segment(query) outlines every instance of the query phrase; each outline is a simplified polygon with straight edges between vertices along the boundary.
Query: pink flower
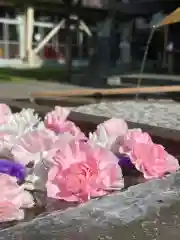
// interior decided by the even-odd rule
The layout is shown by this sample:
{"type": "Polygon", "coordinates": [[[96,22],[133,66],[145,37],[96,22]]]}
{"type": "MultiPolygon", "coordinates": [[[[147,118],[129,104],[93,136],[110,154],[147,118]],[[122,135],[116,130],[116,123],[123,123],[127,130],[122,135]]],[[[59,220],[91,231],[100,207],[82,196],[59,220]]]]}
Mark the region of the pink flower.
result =
{"type": "Polygon", "coordinates": [[[54,111],[51,112],[46,115],[44,122],[45,126],[56,133],[69,133],[76,137],[85,138],[84,132],[83,134],[80,129],[72,122],[67,120],[68,114],[69,116],[70,111],[69,109],[58,106],[56,106],[54,111]]]}
{"type": "Polygon", "coordinates": [[[128,129],[128,127],[125,121],[121,119],[111,118],[113,119],[108,120],[101,124],[99,124],[96,130],[92,135],[90,132],[89,137],[89,141],[92,145],[94,143],[99,145],[100,146],[110,150],[114,152],[115,153],[117,153],[120,145],[122,142],[124,137],[127,133],[128,129]]]}
{"type": "Polygon", "coordinates": [[[10,176],[5,174],[0,174],[1,193],[0,204],[0,222],[3,222],[16,220],[20,220],[24,218],[24,208],[29,208],[33,207],[34,204],[33,197],[20,186],[18,186],[16,178],[10,176]]]}
{"type": "Polygon", "coordinates": [[[47,185],[46,183],[48,197],[65,200],[66,201],[79,202],[83,202],[88,200],[93,197],[97,197],[105,195],[110,191],[120,189],[124,186],[121,170],[118,165],[118,159],[110,152],[102,148],[92,147],[86,143],[79,141],[73,140],[66,147],[62,146],[56,153],[54,157],[55,165],[49,170],[47,185]]]}
{"type": "Polygon", "coordinates": [[[31,162],[32,163],[32,167],[28,169],[28,173],[25,179],[25,183],[26,189],[31,190],[45,190],[45,184],[47,180],[48,170],[50,163],[46,161],[46,156],[48,153],[48,151],[52,150],[56,141],[58,138],[53,132],[47,129],[42,129],[40,130],[35,130],[31,132],[29,132],[25,134],[20,138],[18,140],[14,146],[12,148],[11,153],[15,161],[20,163],[26,166],[27,165],[31,162]]]}
{"type": "Polygon", "coordinates": [[[11,109],[10,109],[8,105],[1,103],[0,106],[0,124],[4,124],[7,123],[12,115],[11,109]]]}
{"type": "Polygon", "coordinates": [[[13,157],[16,161],[24,165],[26,165],[30,162],[36,162],[40,161],[42,156],[44,152],[52,148],[53,143],[56,139],[55,140],[55,135],[50,131],[46,129],[42,129],[44,130],[37,130],[31,131],[27,133],[20,138],[18,140],[11,150],[13,157]]]}
{"type": "Polygon", "coordinates": [[[144,132],[143,133],[141,129],[130,129],[132,130],[128,130],[127,134],[124,137],[123,144],[124,145],[120,146],[120,152],[123,153],[127,154],[128,152],[130,155],[133,147],[136,143],[140,143],[153,144],[152,140],[148,133],[144,132]]]}
{"type": "Polygon", "coordinates": [[[76,139],[72,138],[67,138],[64,136],[65,137],[58,139],[60,140],[56,142],[52,150],[50,150],[47,156],[47,160],[48,158],[49,162],[52,162],[60,168],[62,168],[62,170],[69,168],[72,164],[84,161],[86,158],[85,152],[87,148],[87,144],[76,139]],[[50,155],[50,159],[49,157],[50,155]]]}
{"type": "Polygon", "coordinates": [[[64,122],[66,121],[68,116],[70,112],[71,111],[67,108],[65,108],[58,106],[57,105],[53,111],[48,113],[45,117],[45,118],[44,122],[46,127],[50,129],[55,130],[57,125],[57,129],[58,127],[60,122],[64,122]]]}
{"type": "Polygon", "coordinates": [[[70,133],[71,135],[80,139],[86,139],[86,138],[83,132],[81,132],[80,128],[76,126],[73,122],[69,121],[65,121],[65,122],[58,123],[60,124],[55,126],[57,127],[54,128],[54,132],[59,133],[70,133]]]}
{"type": "Polygon", "coordinates": [[[166,173],[170,172],[174,172],[178,170],[179,169],[179,165],[178,160],[171,155],[167,153],[167,152],[162,145],[160,145],[153,143],[151,137],[146,133],[144,133],[140,130],[130,130],[126,136],[124,141],[124,145],[120,148],[120,153],[124,153],[129,155],[132,162],[135,165],[136,169],[143,173],[144,177],[147,179],[155,178],[164,176],[166,173]]]}
{"type": "Polygon", "coordinates": [[[102,124],[105,128],[109,136],[111,136],[116,137],[116,138],[120,136],[124,137],[124,134],[125,136],[128,130],[128,127],[126,122],[122,119],[114,118],[112,118],[106,121],[102,124]]]}

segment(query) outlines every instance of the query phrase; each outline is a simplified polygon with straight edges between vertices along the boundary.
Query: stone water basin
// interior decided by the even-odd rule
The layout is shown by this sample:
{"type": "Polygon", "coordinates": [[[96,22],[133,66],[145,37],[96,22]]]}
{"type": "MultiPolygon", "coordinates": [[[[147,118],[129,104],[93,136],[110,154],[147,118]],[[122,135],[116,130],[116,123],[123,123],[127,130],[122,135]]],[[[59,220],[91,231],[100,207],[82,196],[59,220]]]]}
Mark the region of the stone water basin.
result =
{"type": "MultiPolygon", "coordinates": [[[[124,239],[153,240],[169,239],[170,237],[175,240],[179,240],[180,217],[179,213],[180,185],[180,173],[172,174],[160,179],[153,180],[145,182],[142,176],[135,171],[130,172],[124,169],[126,187],[123,192],[114,193],[100,199],[96,199],[77,206],[70,205],[64,202],[53,202],[49,201],[48,206],[37,209],[31,210],[27,213],[27,219],[23,222],[7,224],[1,226],[0,235],[0,239],[23,239],[27,240],[44,239],[65,239],[69,240],[80,239],[111,239],[115,240],[124,239]]],[[[150,126],[145,124],[129,123],[130,126],[137,128],[139,127],[148,132],[149,132],[155,142],[163,144],[168,150],[168,151],[176,156],[180,156],[180,150],[179,146],[180,140],[180,132],[174,130],[150,126]]],[[[72,120],[80,127],[83,132],[87,133],[95,129],[98,124],[107,119],[104,117],[100,117],[79,113],[72,112],[69,117],[72,120]]]]}

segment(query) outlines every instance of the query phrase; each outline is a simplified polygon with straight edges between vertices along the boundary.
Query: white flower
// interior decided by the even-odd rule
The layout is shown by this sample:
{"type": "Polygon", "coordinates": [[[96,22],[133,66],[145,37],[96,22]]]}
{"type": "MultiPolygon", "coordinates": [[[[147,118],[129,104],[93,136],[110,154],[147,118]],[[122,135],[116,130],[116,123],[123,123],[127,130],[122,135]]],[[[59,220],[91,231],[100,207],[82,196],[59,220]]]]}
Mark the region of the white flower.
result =
{"type": "Polygon", "coordinates": [[[110,149],[111,143],[111,142],[106,130],[103,125],[99,125],[96,131],[92,133],[89,133],[89,143],[91,144],[95,144],[100,146],[101,147],[108,149],[110,149]]]}
{"type": "Polygon", "coordinates": [[[8,122],[5,124],[0,125],[0,155],[3,156],[7,156],[7,157],[11,155],[10,153],[11,149],[19,138],[20,137],[26,133],[33,130],[35,125],[39,123],[40,120],[37,114],[35,114],[33,109],[23,109],[20,113],[16,113],[11,115],[8,122]]]}
{"type": "Polygon", "coordinates": [[[113,118],[108,120],[103,123],[98,125],[96,130],[94,133],[90,133],[89,136],[89,143],[92,144],[96,144],[102,147],[112,151],[115,153],[119,152],[119,148],[120,146],[123,142],[124,137],[127,133],[128,129],[127,123],[122,119],[119,119],[113,118]]]}

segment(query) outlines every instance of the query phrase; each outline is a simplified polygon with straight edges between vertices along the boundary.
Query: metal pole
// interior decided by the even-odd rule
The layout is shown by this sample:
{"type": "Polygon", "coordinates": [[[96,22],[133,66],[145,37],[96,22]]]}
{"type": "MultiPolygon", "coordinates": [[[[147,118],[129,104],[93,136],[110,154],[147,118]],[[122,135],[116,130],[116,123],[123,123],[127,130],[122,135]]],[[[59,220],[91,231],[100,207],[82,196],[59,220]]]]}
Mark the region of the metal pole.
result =
{"type": "Polygon", "coordinates": [[[168,30],[169,26],[167,25],[165,25],[163,29],[164,35],[164,45],[163,58],[162,67],[164,67],[164,69],[167,65],[167,52],[168,38],[168,30]]]}

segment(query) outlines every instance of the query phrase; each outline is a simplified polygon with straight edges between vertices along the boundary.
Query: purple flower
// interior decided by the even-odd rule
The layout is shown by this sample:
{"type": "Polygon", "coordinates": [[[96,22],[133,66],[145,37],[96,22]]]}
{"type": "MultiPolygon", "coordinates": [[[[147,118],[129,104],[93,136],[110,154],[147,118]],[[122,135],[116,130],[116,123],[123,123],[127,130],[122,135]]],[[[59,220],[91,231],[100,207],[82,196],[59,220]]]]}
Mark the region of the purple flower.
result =
{"type": "Polygon", "coordinates": [[[129,157],[128,156],[119,154],[118,156],[117,154],[117,156],[119,160],[118,164],[122,167],[129,168],[130,169],[134,168],[134,166],[131,161],[129,157]]]}
{"type": "Polygon", "coordinates": [[[25,180],[24,179],[26,174],[26,168],[22,165],[20,163],[16,163],[10,160],[2,159],[0,159],[0,173],[3,173],[9,175],[13,177],[16,177],[20,183],[21,182],[25,180]]]}

